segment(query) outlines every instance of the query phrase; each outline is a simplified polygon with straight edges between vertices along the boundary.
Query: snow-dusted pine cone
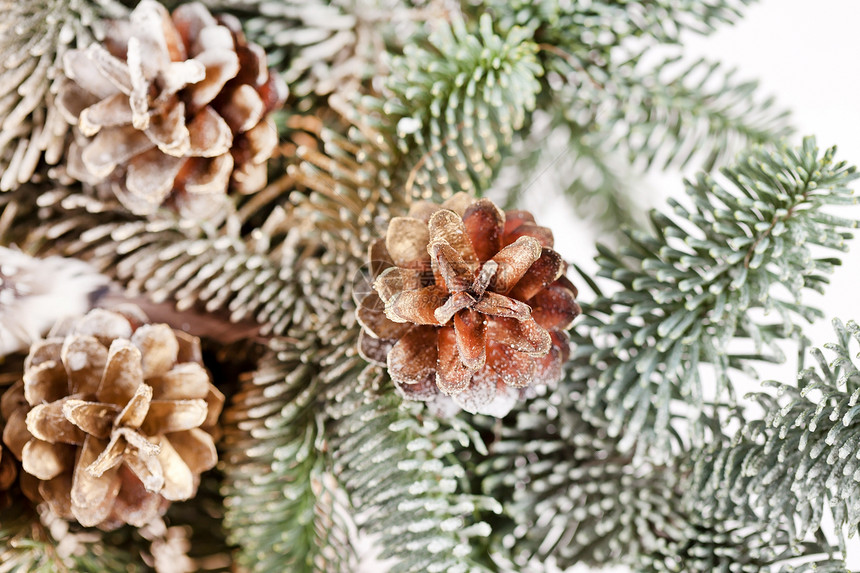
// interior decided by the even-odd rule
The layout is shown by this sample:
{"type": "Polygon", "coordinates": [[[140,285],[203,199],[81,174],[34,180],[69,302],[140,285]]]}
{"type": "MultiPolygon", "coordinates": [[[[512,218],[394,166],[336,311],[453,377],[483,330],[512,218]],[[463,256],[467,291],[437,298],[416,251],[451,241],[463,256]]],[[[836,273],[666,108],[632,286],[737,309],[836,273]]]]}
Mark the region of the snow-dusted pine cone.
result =
{"type": "Polygon", "coordinates": [[[141,527],[165,512],[171,501],[189,499],[195,495],[202,472],[212,468],[217,460],[213,436],[225,397],[213,386],[202,363],[198,340],[161,324],[145,324],[145,317],[132,307],[116,312],[97,308],[81,318],[60,321],[46,339],[34,344],[25,363],[23,380],[7,390],[2,397],[2,414],[6,422],[2,441],[22,463],[21,488],[33,502],[45,501],[57,516],[110,530],[125,523],[141,527]]]}
{"type": "Polygon", "coordinates": [[[552,232],[535,224],[532,214],[522,211],[501,212],[489,199],[476,200],[461,192],[439,206],[421,201],[413,206],[408,217],[395,217],[389,224],[385,239],[372,244],[369,255],[374,290],[359,300],[358,318],[363,327],[359,345],[361,354],[370,361],[386,365],[393,381],[407,398],[437,402],[442,392],[468,412],[505,416],[519,398],[523,387],[557,380],[569,352],[566,330],[581,311],[575,300],[576,288],[564,277],[565,263],[553,249],[552,232]]]}
{"type": "Polygon", "coordinates": [[[70,147],[65,174],[86,183],[108,185],[125,206],[137,214],[151,214],[166,202],[185,216],[197,219],[213,218],[223,209],[228,189],[248,195],[266,184],[266,163],[277,146],[277,132],[269,116],[286,98],[286,87],[276,74],[269,74],[263,49],[246,41],[237,19],[227,16],[216,18],[200,3],[184,4],[171,14],[156,0],[143,0],[131,13],[129,19],[109,22],[104,42],[64,54],[65,81],[56,102],[68,121],[77,127],[76,140],[70,147]]]}

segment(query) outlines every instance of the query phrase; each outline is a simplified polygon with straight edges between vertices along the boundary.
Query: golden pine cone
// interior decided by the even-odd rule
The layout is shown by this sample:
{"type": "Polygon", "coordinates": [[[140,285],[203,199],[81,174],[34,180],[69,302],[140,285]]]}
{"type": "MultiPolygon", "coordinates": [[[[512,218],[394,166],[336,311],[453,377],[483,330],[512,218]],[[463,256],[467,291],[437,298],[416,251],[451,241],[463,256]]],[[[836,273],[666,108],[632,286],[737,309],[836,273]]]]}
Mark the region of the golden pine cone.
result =
{"type": "Polygon", "coordinates": [[[531,214],[523,211],[503,212],[487,199],[476,200],[462,192],[439,205],[423,202],[415,203],[408,216],[391,219],[385,238],[377,241],[368,249],[374,290],[360,299],[357,316],[363,328],[359,343],[360,354],[371,362],[386,365],[394,384],[408,398],[432,402],[444,410],[448,396],[463,410],[502,417],[508,413],[530,383],[543,384],[559,379],[569,352],[569,338],[565,331],[581,311],[575,300],[577,290],[564,275],[566,264],[552,248],[553,236],[549,229],[536,225],[531,214]]]}
{"type": "Polygon", "coordinates": [[[225,397],[213,386],[203,365],[198,340],[161,324],[145,324],[145,317],[133,308],[115,312],[97,308],[79,319],[60,321],[46,339],[34,343],[25,362],[23,379],[5,392],[0,403],[6,423],[2,441],[21,462],[21,488],[33,502],[46,501],[55,514],[85,525],[111,529],[126,523],[141,527],[165,512],[171,501],[188,499],[195,496],[201,473],[215,466],[217,459],[213,435],[225,397]]]}
{"type": "Polygon", "coordinates": [[[128,209],[139,215],[152,214],[164,203],[177,209],[184,216],[197,219],[211,219],[224,211],[228,188],[244,194],[256,192],[266,184],[266,163],[277,146],[277,131],[268,114],[285,102],[286,86],[276,74],[269,74],[263,49],[246,41],[237,19],[225,15],[216,19],[200,2],[182,5],[171,14],[158,1],[143,0],[131,13],[128,21],[113,21],[107,26],[105,42],[66,53],[63,60],[66,80],[58,95],[57,105],[69,122],[77,126],[76,141],[70,146],[66,174],[85,183],[108,186],[128,209]]]}

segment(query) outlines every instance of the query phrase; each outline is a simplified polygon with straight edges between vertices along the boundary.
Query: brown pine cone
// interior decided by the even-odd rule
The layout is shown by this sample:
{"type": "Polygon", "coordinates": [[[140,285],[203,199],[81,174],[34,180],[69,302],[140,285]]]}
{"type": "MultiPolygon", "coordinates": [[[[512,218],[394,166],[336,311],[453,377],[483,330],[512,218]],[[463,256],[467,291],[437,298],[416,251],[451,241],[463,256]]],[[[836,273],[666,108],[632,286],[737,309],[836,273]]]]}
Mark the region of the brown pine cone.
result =
{"type": "Polygon", "coordinates": [[[69,122],[77,126],[76,140],[70,147],[65,174],[86,183],[108,186],[128,209],[137,214],[151,214],[166,202],[185,216],[198,219],[211,218],[223,211],[228,188],[246,194],[255,192],[266,184],[266,163],[277,146],[277,131],[268,114],[283,104],[287,88],[280,78],[266,69],[266,55],[259,46],[247,42],[236,19],[228,16],[215,19],[201,3],[184,4],[171,14],[155,0],[143,0],[131,13],[129,20],[109,23],[104,42],[64,54],[65,81],[56,103],[69,122]]]}
{"type": "Polygon", "coordinates": [[[361,298],[356,316],[363,327],[358,350],[370,362],[387,365],[393,382],[407,398],[440,403],[440,391],[468,412],[502,416],[508,413],[529,383],[544,384],[560,378],[562,365],[569,356],[569,336],[564,332],[581,311],[575,300],[577,290],[564,276],[566,264],[554,250],[551,230],[536,225],[532,216],[523,210],[503,212],[487,199],[476,200],[461,192],[439,206],[421,201],[413,206],[408,217],[396,217],[390,221],[385,239],[373,243],[369,252],[374,291],[361,298]]]}
{"type": "Polygon", "coordinates": [[[21,488],[33,502],[45,501],[61,518],[78,520],[82,525],[111,529],[126,523],[141,527],[165,512],[171,501],[193,498],[202,472],[214,467],[217,460],[213,434],[225,398],[211,383],[201,359],[199,341],[163,324],[147,324],[139,311],[127,308],[117,312],[95,309],[80,319],[60,321],[46,339],[34,344],[25,363],[23,379],[2,396],[2,414],[7,421],[2,441],[22,463],[21,488]]]}

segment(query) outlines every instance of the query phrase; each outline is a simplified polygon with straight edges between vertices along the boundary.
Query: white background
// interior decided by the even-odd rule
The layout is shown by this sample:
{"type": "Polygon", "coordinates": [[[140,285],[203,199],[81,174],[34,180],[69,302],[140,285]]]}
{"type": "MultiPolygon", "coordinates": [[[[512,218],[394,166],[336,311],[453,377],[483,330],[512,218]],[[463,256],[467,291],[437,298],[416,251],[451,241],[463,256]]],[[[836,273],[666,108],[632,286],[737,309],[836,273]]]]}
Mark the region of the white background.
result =
{"type": "MultiPolygon", "coordinates": [[[[689,60],[702,56],[738,68],[738,78],[760,80],[763,95],[776,95],[778,104],[792,110],[792,123],[797,129],[796,141],[803,135],[816,135],[820,147],[839,146],[838,158],[860,166],[860,0],[762,0],[746,10],[745,15],[736,26],[724,26],[710,36],[687,35],[683,45],[689,60]]],[[[834,275],[826,297],[812,296],[805,299],[823,309],[827,318],[805,329],[815,344],[820,345],[833,339],[830,320],[835,317],[860,320],[860,237],[857,237],[834,275]]],[[[556,235],[558,248],[567,260],[583,263],[590,259],[595,238],[586,228],[572,228],[570,221],[576,216],[558,202],[531,205],[541,223],[551,227],[556,235]]],[[[683,193],[682,174],[655,174],[649,176],[642,189],[650,206],[663,208],[665,196],[679,196],[683,193]]],[[[768,378],[792,381],[796,374],[796,364],[792,361],[781,368],[759,370],[768,378]]],[[[849,565],[860,570],[860,544],[856,537],[849,541],[849,565]]],[[[854,207],[844,215],[860,218],[860,207],[854,207]]],[[[569,570],[576,573],[592,571],[589,567],[579,566],[569,570]]],[[[625,568],[599,569],[606,573],[627,572],[625,568]]],[[[751,385],[740,389],[740,395],[755,388],[751,385]]],[[[860,196],[860,180],[853,189],[860,196]]]]}

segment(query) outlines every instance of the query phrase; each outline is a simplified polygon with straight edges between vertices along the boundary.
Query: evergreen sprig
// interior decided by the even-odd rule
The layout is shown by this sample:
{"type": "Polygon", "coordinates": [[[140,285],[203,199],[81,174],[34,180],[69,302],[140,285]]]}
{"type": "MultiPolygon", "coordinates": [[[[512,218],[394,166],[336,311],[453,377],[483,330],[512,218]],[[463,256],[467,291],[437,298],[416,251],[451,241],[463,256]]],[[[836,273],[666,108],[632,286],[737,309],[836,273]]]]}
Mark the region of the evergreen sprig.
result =
{"type": "Polygon", "coordinates": [[[612,126],[613,137],[632,163],[648,168],[660,161],[664,169],[672,165],[684,168],[694,157],[704,170],[709,171],[739,150],[752,145],[774,142],[789,135],[786,112],[777,109],[773,98],[756,98],[757,82],[735,80],[736,70],[725,71],[719,64],[700,59],[688,64],[678,56],[668,57],[652,65],[644,65],[640,55],[627,62],[618,65],[620,70],[630,67],[629,74],[615,74],[620,81],[607,89],[618,90],[611,96],[617,103],[608,114],[606,124],[612,126]]]}
{"type": "MultiPolygon", "coordinates": [[[[600,227],[601,231],[617,233],[619,227],[639,225],[641,202],[631,191],[631,181],[636,179],[636,171],[624,155],[617,148],[617,142],[597,124],[582,125],[567,116],[567,103],[552,107],[553,116],[533,123],[527,136],[516,144],[501,173],[487,194],[506,209],[513,209],[537,189],[558,189],[570,202],[578,216],[600,227]]],[[[571,89],[570,97],[576,97],[571,89]]]]}
{"type": "Polygon", "coordinates": [[[574,332],[575,354],[573,376],[587,382],[586,402],[588,419],[605,424],[611,436],[624,434],[623,447],[665,445],[672,440],[670,428],[674,416],[697,419],[705,405],[700,367],[704,362],[713,366],[717,379],[717,401],[732,400],[727,375],[731,368],[745,368],[752,360],[781,360],[781,352],[773,343],[796,333],[798,320],[810,320],[820,314],[800,301],[804,289],[820,290],[838,259],[819,257],[813,246],[842,251],[851,234],[842,229],[857,227],[857,222],[826,213],[826,207],[857,202],[847,185],[858,176],[853,168],[834,160],[834,148],[821,154],[810,137],[799,147],[771,151],[763,147],[741,156],[734,166],[721,170],[730,187],[705,174],[687,187],[692,209],[670,199],[675,217],[654,211],[651,232],[628,231],[629,244],[617,252],[598,246],[599,274],[621,289],[612,294],[600,295],[584,308],[585,316],[574,332]],[[729,342],[744,338],[755,344],[753,353],[736,353],[729,342]],[[760,320],[752,310],[758,308],[778,320],[760,320]],[[784,284],[787,295],[771,287],[784,284]],[[673,412],[673,404],[682,404],[685,410],[673,412]]]}
{"type": "Polygon", "coordinates": [[[319,382],[314,382],[314,366],[301,358],[303,353],[281,342],[273,341],[270,353],[262,359],[259,368],[244,380],[225,416],[226,432],[224,441],[225,505],[227,509],[225,524],[231,541],[241,547],[237,557],[238,564],[252,571],[336,572],[346,570],[355,559],[349,535],[348,514],[328,467],[321,411],[315,405],[319,399],[319,382]]]}
{"type": "Polygon", "coordinates": [[[388,121],[395,125],[399,148],[411,170],[405,183],[407,190],[417,197],[445,196],[457,191],[477,192],[486,188],[499,167],[500,154],[504,153],[536,104],[536,96],[540,89],[538,78],[543,72],[536,57],[537,47],[529,38],[529,31],[515,26],[505,35],[496,34],[489,14],[484,14],[474,34],[461,19],[439,25],[429,36],[425,45],[411,44],[405,47],[403,56],[393,57],[391,64],[391,74],[386,82],[385,101],[381,108],[388,121]]]}
{"type": "Polygon", "coordinates": [[[857,534],[860,523],[860,507],[857,502],[860,491],[860,422],[858,418],[860,391],[860,371],[853,359],[860,336],[860,327],[853,321],[844,325],[834,320],[837,343],[824,345],[835,356],[829,363],[819,348],[810,351],[817,365],[800,371],[796,384],[765,383],[777,392],[758,392],[751,395],[764,411],[763,419],[749,421],[731,442],[703,452],[697,461],[694,485],[690,490],[691,503],[697,503],[705,514],[714,519],[728,519],[751,511],[772,528],[787,527],[796,540],[802,540],[820,529],[823,516],[828,506],[833,515],[840,547],[845,550],[844,527],[851,538],[857,534]]]}
{"type": "MultiPolygon", "coordinates": [[[[479,512],[498,513],[502,510],[499,502],[489,497],[469,494],[465,489],[466,472],[461,465],[450,459],[457,442],[469,443],[474,436],[426,416],[417,415],[420,405],[401,402],[386,382],[376,381],[379,393],[369,396],[361,390],[346,398],[356,404],[336,426],[336,438],[331,442],[336,470],[354,506],[360,530],[375,536],[381,559],[392,559],[390,573],[443,573],[488,572],[492,570],[473,549],[474,539],[489,536],[490,525],[474,518],[479,512]]],[[[363,375],[370,379],[378,375],[372,366],[363,375]]]]}
{"type": "Polygon", "coordinates": [[[129,214],[114,201],[85,196],[76,189],[60,187],[46,189],[26,186],[4,198],[4,238],[29,252],[77,257],[88,261],[101,271],[122,284],[130,296],[142,294],[155,302],[171,300],[179,311],[199,310],[222,319],[225,324],[247,322],[259,324],[263,335],[286,332],[302,312],[296,308],[299,286],[290,281],[298,254],[273,245],[275,232],[258,232],[246,241],[236,233],[222,232],[216,229],[184,224],[169,216],[147,220],[129,214]]]}
{"type": "Polygon", "coordinates": [[[598,60],[607,58],[611,50],[631,39],[642,38],[663,43],[679,41],[681,32],[687,30],[703,34],[709,33],[721,25],[736,21],[750,0],[623,0],[596,0],[572,9],[564,3],[550,0],[531,1],[525,0],[491,0],[487,2],[464,2],[468,10],[489,9],[499,28],[504,30],[516,25],[534,29],[536,42],[554,46],[586,60],[596,56],[598,60]]]}

